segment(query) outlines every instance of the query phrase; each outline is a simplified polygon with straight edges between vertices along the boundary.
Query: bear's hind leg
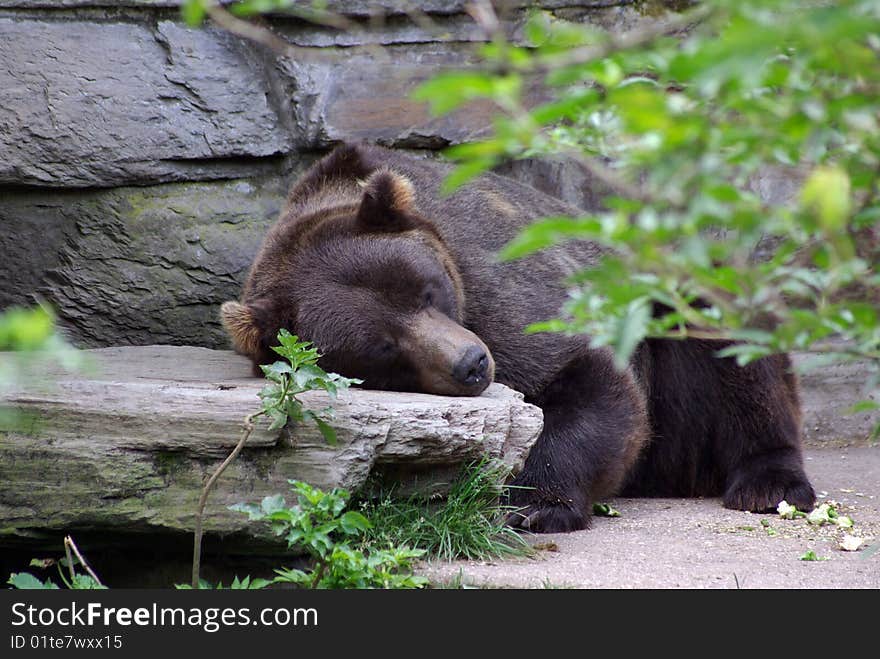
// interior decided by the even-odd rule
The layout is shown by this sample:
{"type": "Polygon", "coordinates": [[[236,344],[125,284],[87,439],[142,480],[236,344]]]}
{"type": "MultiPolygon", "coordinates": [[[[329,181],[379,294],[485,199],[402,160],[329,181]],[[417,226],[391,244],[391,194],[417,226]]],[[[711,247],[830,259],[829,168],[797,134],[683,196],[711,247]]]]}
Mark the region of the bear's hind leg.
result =
{"type": "Polygon", "coordinates": [[[738,464],[731,470],[723,499],[724,507],[755,512],[771,512],[776,510],[779,502],[783,500],[803,511],[811,511],[815,502],[815,493],[800,465],[800,453],[789,448],[781,448],[750,456],[738,464]]]}
{"type": "Polygon", "coordinates": [[[801,449],[800,412],[796,378],[790,371],[790,361],[786,355],[769,356],[740,368],[732,358],[717,358],[717,352],[729,344],[717,341],[649,339],[647,343],[651,367],[644,377],[649,384],[649,409],[653,437],[648,449],[631,475],[624,494],[658,496],[722,496],[725,507],[760,512],[774,510],[782,499],[801,509],[810,510],[815,500],[814,492],[804,471],[801,449]]]}
{"type": "Polygon", "coordinates": [[[532,402],[543,409],[545,425],[542,433],[531,450],[522,471],[513,482],[509,491],[509,504],[516,509],[508,518],[510,524],[535,532],[564,532],[588,528],[594,500],[616,492],[648,435],[647,413],[643,395],[629,372],[622,373],[615,370],[609,354],[601,351],[591,351],[567,364],[532,402]]]}
{"type": "Polygon", "coordinates": [[[815,502],[815,493],[804,471],[801,444],[801,428],[800,405],[795,376],[791,372],[791,364],[787,355],[774,355],[753,362],[744,367],[738,367],[728,359],[722,360],[731,399],[738,401],[735,409],[742,416],[731,423],[725,420],[719,422],[725,431],[719,439],[727,442],[728,449],[719,449],[718,453],[728,461],[726,483],[723,499],[725,507],[756,512],[775,511],[780,501],[784,500],[802,510],[811,510],[815,502]]]}

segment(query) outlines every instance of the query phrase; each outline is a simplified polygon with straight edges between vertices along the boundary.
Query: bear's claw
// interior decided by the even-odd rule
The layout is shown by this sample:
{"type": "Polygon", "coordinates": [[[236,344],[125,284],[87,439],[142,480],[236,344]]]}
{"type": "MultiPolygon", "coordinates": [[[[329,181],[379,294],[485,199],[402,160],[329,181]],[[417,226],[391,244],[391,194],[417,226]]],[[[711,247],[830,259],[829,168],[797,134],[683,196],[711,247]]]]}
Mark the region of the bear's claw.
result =
{"type": "Polygon", "coordinates": [[[529,505],[508,514],[505,520],[506,524],[511,527],[534,533],[559,533],[587,529],[589,525],[589,517],[566,505],[542,503],[544,504],[529,505]]]}
{"type": "Polygon", "coordinates": [[[803,511],[811,511],[816,501],[815,492],[804,474],[795,472],[762,471],[736,474],[724,494],[723,503],[726,508],[763,513],[775,511],[780,501],[785,501],[803,511]]]}

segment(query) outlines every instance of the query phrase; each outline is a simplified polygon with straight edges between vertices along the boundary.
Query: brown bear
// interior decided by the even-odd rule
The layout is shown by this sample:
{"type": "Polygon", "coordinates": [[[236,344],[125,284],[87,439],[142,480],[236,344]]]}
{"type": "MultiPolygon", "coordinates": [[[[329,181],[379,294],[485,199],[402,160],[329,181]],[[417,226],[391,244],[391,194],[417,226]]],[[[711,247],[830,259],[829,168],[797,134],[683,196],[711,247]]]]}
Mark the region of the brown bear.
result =
{"type": "Polygon", "coordinates": [[[479,395],[493,379],[520,391],[544,412],[545,426],[509,492],[513,524],[539,532],[569,531],[588,527],[594,500],[616,494],[656,496],[722,496],[726,507],[756,511],[773,510],[782,498],[804,509],[814,505],[814,492],[803,470],[797,385],[786,356],[769,357],[743,367],[714,355],[724,344],[695,340],[647,340],[640,345],[626,371],[615,370],[609,350],[592,348],[587,337],[549,333],[525,334],[526,325],[558,315],[566,294],[563,277],[598,261],[603,248],[585,241],[567,243],[514,262],[499,262],[496,252],[529,223],[544,216],[577,214],[577,210],[522,184],[488,173],[448,197],[438,192],[450,166],[373,146],[341,146],[315,165],[292,187],[285,212],[268,233],[251,269],[240,302],[225,302],[221,316],[237,351],[251,358],[255,365],[275,361],[271,348],[281,327],[315,343],[324,369],[362,379],[367,388],[453,395],[479,395]]]}

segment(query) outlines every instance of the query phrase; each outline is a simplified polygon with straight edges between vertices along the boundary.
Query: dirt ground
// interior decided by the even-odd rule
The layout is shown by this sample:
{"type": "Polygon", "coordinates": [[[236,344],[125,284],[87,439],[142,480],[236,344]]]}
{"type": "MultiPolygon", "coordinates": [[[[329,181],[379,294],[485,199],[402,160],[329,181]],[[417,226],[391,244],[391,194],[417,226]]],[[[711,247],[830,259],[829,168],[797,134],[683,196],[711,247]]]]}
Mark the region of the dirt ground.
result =
{"type": "Polygon", "coordinates": [[[850,534],[865,539],[861,550],[849,552],[839,548],[845,531],[837,526],[812,526],[803,519],[785,520],[774,514],[755,514],[724,509],[718,499],[618,499],[608,502],[622,514],[617,518],[595,518],[592,530],[563,534],[533,536],[528,540],[540,548],[534,558],[477,562],[435,562],[424,565],[420,571],[434,582],[482,587],[528,588],[880,588],[880,551],[866,552],[864,548],[880,542],[880,447],[807,449],[806,467],[821,502],[838,502],[838,510],[855,522],[850,534]],[[823,561],[804,561],[799,558],[810,549],[823,561]]]}

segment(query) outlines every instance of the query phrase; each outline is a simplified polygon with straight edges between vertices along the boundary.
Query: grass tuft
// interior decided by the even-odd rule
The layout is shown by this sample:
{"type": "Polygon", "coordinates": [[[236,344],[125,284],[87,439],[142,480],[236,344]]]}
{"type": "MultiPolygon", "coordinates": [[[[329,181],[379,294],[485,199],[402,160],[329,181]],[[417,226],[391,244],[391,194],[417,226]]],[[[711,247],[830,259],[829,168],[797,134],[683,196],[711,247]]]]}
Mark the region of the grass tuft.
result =
{"type": "Polygon", "coordinates": [[[393,491],[365,504],[364,512],[373,524],[366,541],[375,546],[386,544],[412,547],[425,550],[428,556],[447,560],[458,559],[481,559],[533,555],[533,549],[518,532],[504,524],[504,517],[511,509],[500,503],[509,469],[500,462],[485,458],[466,465],[453,484],[445,501],[436,502],[424,496],[395,497],[393,491]]]}

